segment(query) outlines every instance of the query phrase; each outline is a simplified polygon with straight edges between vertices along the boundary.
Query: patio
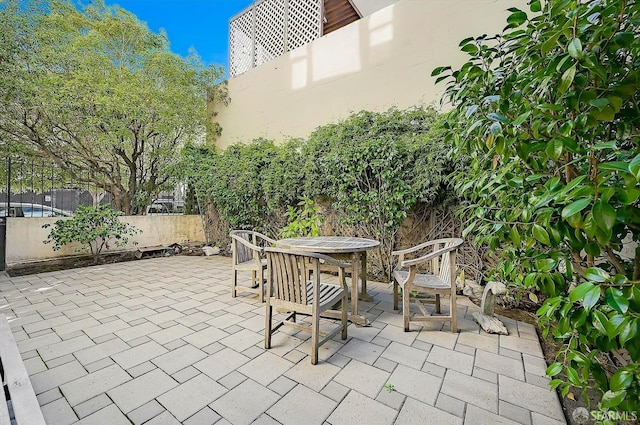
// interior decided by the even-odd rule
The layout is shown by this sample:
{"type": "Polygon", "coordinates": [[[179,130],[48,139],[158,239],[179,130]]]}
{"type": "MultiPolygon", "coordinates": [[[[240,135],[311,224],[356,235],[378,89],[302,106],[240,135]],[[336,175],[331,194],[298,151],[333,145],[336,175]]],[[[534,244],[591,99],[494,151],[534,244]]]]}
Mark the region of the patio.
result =
{"type": "Polygon", "coordinates": [[[47,423],[54,425],[187,424],[397,424],[565,424],[564,416],[556,394],[548,390],[545,361],[533,326],[502,317],[511,335],[498,337],[480,332],[470,315],[480,309],[463,297],[458,299],[459,334],[448,333],[448,322],[442,327],[402,332],[402,314],[393,310],[391,290],[388,284],[368,283],[374,302],[358,304],[372,324],[371,328],[350,325],[346,342],[337,337],[320,348],[320,363],[314,367],[309,363],[309,334],[286,328],[274,334],[272,350],[263,349],[264,307],[253,295],[230,296],[231,262],[230,258],[176,256],[10,278],[0,275],[0,309],[8,318],[47,423]]]}

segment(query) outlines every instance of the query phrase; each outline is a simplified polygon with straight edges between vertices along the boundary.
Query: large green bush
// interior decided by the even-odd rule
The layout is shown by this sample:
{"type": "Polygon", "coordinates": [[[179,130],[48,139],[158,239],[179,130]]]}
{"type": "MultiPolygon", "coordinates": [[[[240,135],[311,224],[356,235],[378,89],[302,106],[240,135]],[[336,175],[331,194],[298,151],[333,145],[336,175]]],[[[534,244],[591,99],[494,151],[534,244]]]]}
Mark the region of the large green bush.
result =
{"type": "Polygon", "coordinates": [[[80,205],[72,218],[58,220],[52,224],[43,224],[43,228],[53,227],[44,243],[53,243],[53,250],[57,251],[67,244],[78,243],[93,256],[93,261],[97,263],[100,255],[104,249],[109,249],[112,245],[118,247],[126,245],[131,237],[142,231],[125,222],[118,220],[122,213],[113,209],[109,204],[102,204],[95,207],[80,205]]]}
{"type": "Polygon", "coordinates": [[[457,176],[456,187],[464,202],[464,213],[468,226],[465,232],[490,245],[500,258],[493,276],[520,287],[539,289],[547,298],[538,312],[539,323],[565,344],[548,371],[553,389],[559,386],[564,396],[574,388],[596,388],[602,392],[601,408],[640,411],[640,249],[636,248],[629,259],[619,254],[624,242],[640,240],[640,142],[639,135],[640,37],[640,6],[636,1],[604,0],[584,2],[567,0],[531,1],[529,14],[513,7],[502,35],[464,39],[459,46],[469,54],[468,62],[456,71],[444,66],[433,73],[448,81],[447,94],[456,107],[458,120],[451,122],[448,134],[461,153],[471,158],[469,169],[457,176]],[[607,361],[607,354],[626,350],[632,361],[622,365],[607,361]]]}
{"type": "Polygon", "coordinates": [[[222,152],[190,146],[184,152],[183,170],[196,188],[199,196],[214,204],[222,219],[230,224],[231,228],[253,228],[277,235],[286,224],[286,218],[293,219],[298,216],[290,213],[302,198],[314,199],[336,211],[340,223],[353,228],[352,233],[384,241],[385,255],[378,256],[381,260],[380,269],[388,272],[390,268],[390,252],[393,247],[396,233],[407,212],[420,203],[429,205],[443,201],[447,195],[447,176],[453,169],[440,127],[440,116],[432,109],[417,109],[402,111],[393,109],[385,113],[359,112],[338,123],[319,127],[306,141],[294,140],[278,146],[267,140],[257,140],[245,145],[234,145],[222,152]]]}

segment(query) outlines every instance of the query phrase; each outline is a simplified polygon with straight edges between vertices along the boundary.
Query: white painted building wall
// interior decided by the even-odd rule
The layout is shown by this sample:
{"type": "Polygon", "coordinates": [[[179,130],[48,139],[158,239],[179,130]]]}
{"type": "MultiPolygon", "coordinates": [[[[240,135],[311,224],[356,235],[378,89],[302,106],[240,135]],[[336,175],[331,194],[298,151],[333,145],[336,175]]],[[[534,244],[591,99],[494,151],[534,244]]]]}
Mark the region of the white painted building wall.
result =
{"type": "MultiPolygon", "coordinates": [[[[445,65],[461,66],[467,55],[459,51],[458,45],[461,40],[470,36],[499,33],[506,24],[507,8],[517,5],[526,11],[526,1],[520,0],[401,0],[353,23],[229,80],[228,85],[231,101],[228,106],[218,105],[213,107],[218,113],[216,119],[223,128],[222,135],[215,144],[223,148],[238,142],[245,143],[260,137],[283,141],[290,137],[305,137],[317,127],[344,119],[352,113],[363,110],[384,111],[394,106],[403,109],[418,105],[438,105],[445,85],[436,85],[431,73],[435,67],[445,65]]],[[[375,0],[379,3],[388,0],[375,0]]]]}

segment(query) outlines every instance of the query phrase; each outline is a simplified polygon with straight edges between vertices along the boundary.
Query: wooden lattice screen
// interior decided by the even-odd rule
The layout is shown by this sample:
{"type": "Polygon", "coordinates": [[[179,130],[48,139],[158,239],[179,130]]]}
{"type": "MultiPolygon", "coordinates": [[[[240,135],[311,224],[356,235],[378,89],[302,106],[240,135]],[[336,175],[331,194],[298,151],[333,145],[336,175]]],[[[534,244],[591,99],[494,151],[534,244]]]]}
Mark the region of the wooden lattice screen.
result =
{"type": "Polygon", "coordinates": [[[286,52],[308,43],[322,36],[323,0],[265,0],[253,5],[230,21],[229,48],[230,53],[229,70],[231,77],[239,75],[286,52]]]}

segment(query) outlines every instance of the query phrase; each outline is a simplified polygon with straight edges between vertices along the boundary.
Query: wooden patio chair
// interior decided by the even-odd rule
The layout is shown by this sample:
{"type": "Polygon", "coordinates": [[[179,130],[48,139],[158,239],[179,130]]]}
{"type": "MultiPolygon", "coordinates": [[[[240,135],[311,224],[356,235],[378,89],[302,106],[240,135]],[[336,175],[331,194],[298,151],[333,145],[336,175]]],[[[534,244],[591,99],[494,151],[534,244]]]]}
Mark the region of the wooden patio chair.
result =
{"type": "Polygon", "coordinates": [[[311,363],[315,365],[318,361],[318,348],[340,331],[343,340],[347,339],[347,298],[348,290],[346,284],[344,270],[347,265],[325,255],[314,253],[272,248],[264,248],[267,259],[267,293],[272,295],[266,300],[265,334],[265,349],[271,348],[271,334],[284,324],[303,330],[311,332],[311,363]],[[321,313],[332,308],[339,301],[341,301],[341,326],[328,333],[320,332],[319,321],[321,313]],[[325,283],[321,282],[320,259],[338,267],[338,275],[339,285],[325,283]],[[272,326],[273,307],[281,311],[289,312],[283,320],[272,326]],[[307,326],[296,323],[296,313],[311,316],[311,326],[307,326]]]}
{"type": "Polygon", "coordinates": [[[263,253],[263,247],[271,245],[275,245],[276,241],[258,232],[247,230],[234,230],[230,232],[232,253],[232,297],[236,298],[238,290],[238,272],[247,271],[251,273],[251,287],[242,287],[242,291],[244,291],[258,294],[260,302],[264,302],[264,270],[266,270],[266,260],[263,253]]]}
{"type": "Polygon", "coordinates": [[[427,242],[408,249],[393,251],[393,255],[398,256],[397,268],[393,273],[394,281],[393,294],[394,309],[398,310],[398,296],[399,288],[402,288],[402,296],[404,327],[405,332],[409,331],[409,326],[411,322],[423,323],[429,321],[450,321],[451,332],[457,332],[456,301],[456,257],[457,249],[464,241],[459,238],[447,238],[427,242]],[[440,295],[450,295],[449,315],[441,315],[440,295]],[[435,296],[435,312],[432,316],[422,303],[429,301],[420,295],[435,296]],[[433,251],[414,259],[405,259],[405,256],[425,250],[431,246],[433,251]],[[410,309],[411,302],[417,305],[419,312],[412,315],[410,309]],[[419,273],[419,268],[426,265],[430,267],[430,273],[419,273]]]}

